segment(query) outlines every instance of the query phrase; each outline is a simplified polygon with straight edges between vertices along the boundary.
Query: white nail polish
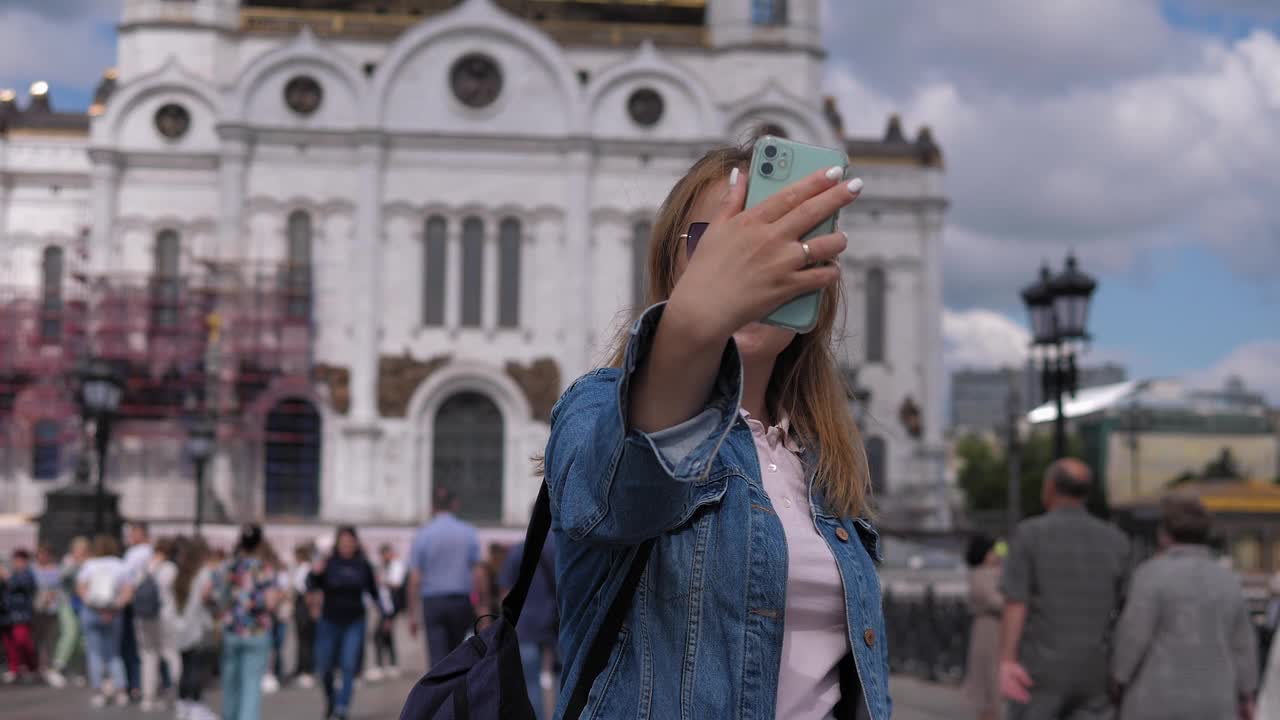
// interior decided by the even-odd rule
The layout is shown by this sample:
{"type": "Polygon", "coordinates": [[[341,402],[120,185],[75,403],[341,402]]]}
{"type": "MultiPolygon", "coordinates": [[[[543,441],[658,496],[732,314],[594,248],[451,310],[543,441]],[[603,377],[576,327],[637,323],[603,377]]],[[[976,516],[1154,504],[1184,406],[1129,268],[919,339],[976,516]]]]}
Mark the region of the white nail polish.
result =
{"type": "Polygon", "coordinates": [[[863,180],[860,178],[855,178],[846,185],[850,193],[856,194],[860,193],[863,188],[864,184],[863,180]]]}
{"type": "Polygon", "coordinates": [[[844,168],[838,166],[834,166],[826,171],[825,176],[829,181],[837,181],[844,175],[844,168]]]}
{"type": "Polygon", "coordinates": [[[729,178],[729,187],[735,187],[738,181],[740,174],[739,168],[735,167],[731,170],[729,178]]]}

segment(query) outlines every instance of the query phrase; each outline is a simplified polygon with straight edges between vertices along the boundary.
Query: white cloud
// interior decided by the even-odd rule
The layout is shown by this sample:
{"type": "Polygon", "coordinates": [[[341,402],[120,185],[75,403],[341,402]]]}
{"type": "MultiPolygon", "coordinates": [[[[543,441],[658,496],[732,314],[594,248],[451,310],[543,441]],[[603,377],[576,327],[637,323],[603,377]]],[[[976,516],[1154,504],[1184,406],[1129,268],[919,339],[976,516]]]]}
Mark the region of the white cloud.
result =
{"type": "Polygon", "coordinates": [[[1220,389],[1228,378],[1234,376],[1240,377],[1248,388],[1266,394],[1272,404],[1280,406],[1280,340],[1265,340],[1247,343],[1238,347],[1212,366],[1189,375],[1187,381],[1191,386],[1220,389]]]}
{"type": "Polygon", "coordinates": [[[1020,367],[1026,360],[1030,338],[1028,331],[1006,316],[997,312],[981,309],[958,311],[944,309],[942,320],[945,364],[951,368],[991,368],[1005,366],[1020,367]]]}
{"type": "Polygon", "coordinates": [[[940,25],[936,15],[909,13],[918,0],[834,12],[856,26],[861,15],[886,21],[890,36],[898,22],[910,22],[914,46],[943,48],[920,59],[896,55],[899,66],[887,70],[889,82],[874,73],[880,62],[855,43],[834,48],[828,85],[845,110],[846,126],[855,134],[880,135],[888,112],[902,112],[906,126],[932,125],[947,160],[947,188],[953,203],[947,220],[947,304],[962,307],[991,304],[1007,308],[1018,283],[1031,275],[1042,257],[1059,262],[1068,249],[1075,249],[1089,268],[1118,271],[1135,269],[1152,252],[1176,243],[1206,244],[1242,276],[1260,283],[1280,272],[1280,210],[1273,199],[1280,195],[1280,144],[1273,139],[1280,122],[1280,41],[1270,32],[1258,31],[1229,45],[1175,32],[1155,13],[1135,10],[1155,3],[1111,3],[1118,27],[1112,27],[1081,11],[1069,17],[1090,18],[1090,33],[1046,24],[1057,15],[1043,4],[1015,3],[1036,12],[1016,10],[1003,0],[981,0],[979,9],[963,8],[978,18],[995,17],[981,36],[968,37],[976,29],[940,25]],[[1126,47],[1134,41],[1166,62],[1131,63],[1100,50],[1100,41],[1126,47]],[[1026,72],[1029,64],[1041,82],[1033,88],[1006,79],[1007,74],[1026,72]],[[1039,58],[1024,58],[1020,49],[1033,40],[1046,48],[1039,58]],[[1158,46],[1149,46],[1150,33],[1138,32],[1153,22],[1162,23],[1158,46]],[[1090,78],[1074,77],[1073,55],[1090,68],[1090,78]],[[969,64],[950,66],[939,59],[954,51],[969,64]],[[987,42],[985,54],[974,48],[987,42]]]}

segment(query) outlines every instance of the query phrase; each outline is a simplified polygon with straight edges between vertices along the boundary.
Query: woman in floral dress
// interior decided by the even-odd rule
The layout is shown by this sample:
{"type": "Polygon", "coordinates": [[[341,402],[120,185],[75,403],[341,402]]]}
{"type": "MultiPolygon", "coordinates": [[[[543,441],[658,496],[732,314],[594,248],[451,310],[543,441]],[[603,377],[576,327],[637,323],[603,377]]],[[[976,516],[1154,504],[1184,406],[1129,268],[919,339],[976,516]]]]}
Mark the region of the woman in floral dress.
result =
{"type": "Polygon", "coordinates": [[[244,525],[234,554],[217,578],[218,595],[220,599],[222,635],[221,676],[224,720],[257,720],[261,717],[262,679],[266,672],[272,644],[273,611],[279,599],[279,590],[275,579],[278,570],[269,559],[261,528],[256,525],[244,525]]]}

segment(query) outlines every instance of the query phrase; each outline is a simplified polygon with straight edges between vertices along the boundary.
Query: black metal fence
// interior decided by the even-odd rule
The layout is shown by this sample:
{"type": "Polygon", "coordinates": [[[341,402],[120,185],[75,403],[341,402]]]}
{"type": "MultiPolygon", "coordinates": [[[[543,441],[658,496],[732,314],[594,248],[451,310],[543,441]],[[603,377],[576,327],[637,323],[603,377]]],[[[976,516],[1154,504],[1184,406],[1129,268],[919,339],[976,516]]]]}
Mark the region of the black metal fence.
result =
{"type": "MultiPolygon", "coordinates": [[[[958,595],[938,595],[930,585],[921,593],[902,593],[886,592],[882,600],[888,640],[891,672],[909,675],[931,682],[954,683],[964,679],[972,617],[965,597],[958,595]]],[[[1258,628],[1259,670],[1264,667],[1274,637],[1260,622],[1258,628]]]]}
{"type": "Polygon", "coordinates": [[[922,594],[904,595],[887,592],[882,600],[889,646],[891,672],[911,675],[932,682],[957,682],[963,678],[968,650],[971,616],[964,596],[946,597],[935,594],[932,587],[927,587],[922,594]]]}

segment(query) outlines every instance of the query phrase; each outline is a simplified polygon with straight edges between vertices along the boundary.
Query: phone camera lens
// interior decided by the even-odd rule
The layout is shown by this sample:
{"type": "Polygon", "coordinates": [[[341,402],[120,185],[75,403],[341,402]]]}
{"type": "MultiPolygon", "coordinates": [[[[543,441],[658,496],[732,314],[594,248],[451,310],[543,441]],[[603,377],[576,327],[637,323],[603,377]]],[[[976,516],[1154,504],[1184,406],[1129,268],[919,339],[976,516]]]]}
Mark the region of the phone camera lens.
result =
{"type": "Polygon", "coordinates": [[[767,176],[772,174],[774,170],[774,165],[768,162],[764,162],[760,168],[761,174],[767,176]]]}
{"type": "Polygon", "coordinates": [[[770,146],[772,145],[764,147],[764,153],[765,157],[773,159],[777,154],[777,150],[776,146],[770,146]]]}

